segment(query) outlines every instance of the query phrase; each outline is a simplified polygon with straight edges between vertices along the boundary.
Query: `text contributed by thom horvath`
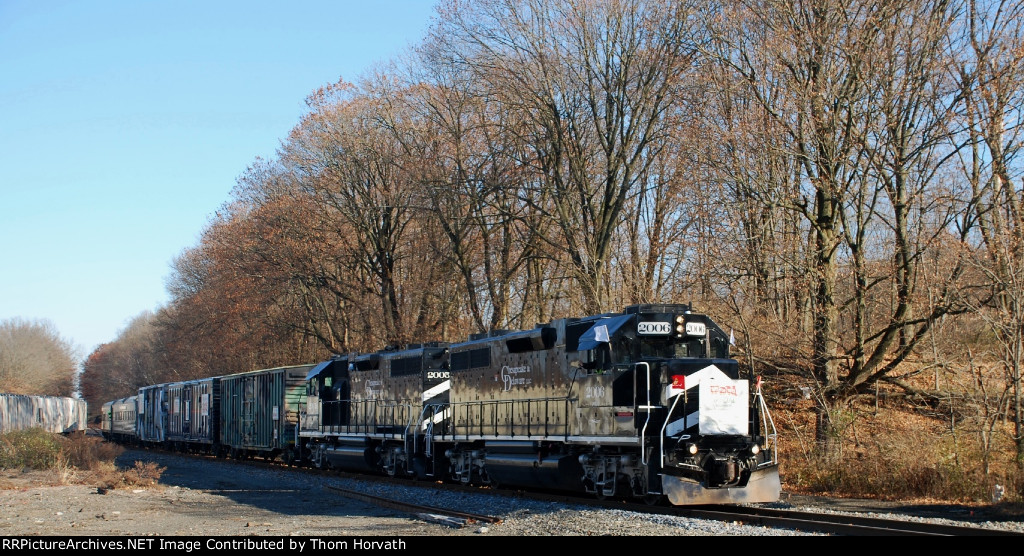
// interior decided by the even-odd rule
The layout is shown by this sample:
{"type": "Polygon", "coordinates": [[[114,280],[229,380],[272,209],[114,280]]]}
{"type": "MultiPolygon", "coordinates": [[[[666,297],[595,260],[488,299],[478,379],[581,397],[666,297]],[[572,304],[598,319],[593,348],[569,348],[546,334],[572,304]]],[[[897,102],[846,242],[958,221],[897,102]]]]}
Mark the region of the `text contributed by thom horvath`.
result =
{"type": "Polygon", "coordinates": [[[379,551],[404,550],[408,548],[404,539],[325,538],[301,538],[285,537],[249,538],[207,537],[200,539],[181,537],[126,537],[120,538],[98,537],[68,537],[56,538],[20,537],[5,537],[0,540],[0,550],[5,551],[37,550],[42,551],[58,550],[93,551],[172,551],[176,552],[229,551],[239,550],[256,551],[286,551],[293,553],[332,551],[379,551]]]}

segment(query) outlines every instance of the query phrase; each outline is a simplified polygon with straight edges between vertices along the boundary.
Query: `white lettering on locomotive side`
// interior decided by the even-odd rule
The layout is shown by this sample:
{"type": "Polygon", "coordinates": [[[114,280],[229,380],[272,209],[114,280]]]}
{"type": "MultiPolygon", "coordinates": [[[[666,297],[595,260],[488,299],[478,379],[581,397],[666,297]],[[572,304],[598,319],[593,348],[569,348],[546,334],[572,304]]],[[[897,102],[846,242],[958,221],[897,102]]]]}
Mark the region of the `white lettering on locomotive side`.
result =
{"type": "Polygon", "coordinates": [[[637,329],[638,334],[651,335],[667,335],[671,333],[672,328],[670,322],[638,322],[637,329]]]}
{"type": "Polygon", "coordinates": [[[501,371],[501,378],[503,385],[503,391],[509,391],[514,387],[524,387],[532,383],[532,377],[520,377],[515,375],[526,374],[533,374],[529,365],[516,367],[504,366],[501,371]]]}
{"type": "Polygon", "coordinates": [[[450,378],[450,371],[429,371],[425,374],[427,379],[438,379],[445,380],[450,378]]]}
{"type": "Polygon", "coordinates": [[[378,380],[367,380],[365,387],[365,391],[367,396],[372,396],[376,393],[380,392],[382,388],[382,381],[378,380]]]}
{"type": "Polygon", "coordinates": [[[591,385],[584,388],[584,397],[588,399],[597,400],[603,399],[606,395],[606,389],[604,386],[596,385],[591,385]]]}

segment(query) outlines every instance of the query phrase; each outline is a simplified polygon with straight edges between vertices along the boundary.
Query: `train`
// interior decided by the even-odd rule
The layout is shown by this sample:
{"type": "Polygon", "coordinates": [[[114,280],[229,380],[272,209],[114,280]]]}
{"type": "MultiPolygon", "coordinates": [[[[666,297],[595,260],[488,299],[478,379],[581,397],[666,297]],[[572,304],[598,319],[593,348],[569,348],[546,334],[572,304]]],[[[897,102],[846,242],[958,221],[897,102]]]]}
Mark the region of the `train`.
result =
{"type": "Polygon", "coordinates": [[[392,347],[374,352],[339,354],[326,361],[140,388],[133,396],[104,403],[102,433],[112,441],[238,458],[261,457],[320,468],[487,486],[566,491],[607,498],[682,505],[765,503],[780,499],[778,435],[762,391],[761,377],[743,373],[738,361],[730,357],[731,337],[707,315],[694,312],[688,304],[635,304],[616,312],[556,319],[527,330],[491,330],[455,343],[433,341],[392,347]]]}
{"type": "Polygon", "coordinates": [[[0,393],[0,433],[4,433],[33,428],[40,428],[48,432],[60,434],[69,434],[79,432],[85,432],[87,424],[88,407],[85,399],[57,396],[24,395],[18,394],[0,393]]]}
{"type": "Polygon", "coordinates": [[[127,445],[157,447],[188,453],[205,453],[238,459],[257,457],[272,459],[283,457],[293,464],[300,414],[306,402],[306,375],[316,364],[307,364],[257,370],[243,373],[192,380],[143,386],[133,395],[102,404],[100,430],[104,438],[127,445]]]}

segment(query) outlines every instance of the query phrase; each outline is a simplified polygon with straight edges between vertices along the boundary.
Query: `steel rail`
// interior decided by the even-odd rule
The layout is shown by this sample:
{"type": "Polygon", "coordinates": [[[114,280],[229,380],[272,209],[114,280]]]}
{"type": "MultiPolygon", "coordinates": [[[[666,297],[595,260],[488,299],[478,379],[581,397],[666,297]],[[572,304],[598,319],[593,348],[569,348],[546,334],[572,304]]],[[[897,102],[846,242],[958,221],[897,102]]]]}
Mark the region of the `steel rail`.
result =
{"type": "Polygon", "coordinates": [[[375,504],[379,506],[414,514],[424,519],[457,527],[481,522],[495,524],[501,523],[501,518],[482,514],[476,514],[450,509],[413,504],[399,500],[373,495],[334,486],[327,486],[328,489],[336,492],[346,497],[375,504]]]}

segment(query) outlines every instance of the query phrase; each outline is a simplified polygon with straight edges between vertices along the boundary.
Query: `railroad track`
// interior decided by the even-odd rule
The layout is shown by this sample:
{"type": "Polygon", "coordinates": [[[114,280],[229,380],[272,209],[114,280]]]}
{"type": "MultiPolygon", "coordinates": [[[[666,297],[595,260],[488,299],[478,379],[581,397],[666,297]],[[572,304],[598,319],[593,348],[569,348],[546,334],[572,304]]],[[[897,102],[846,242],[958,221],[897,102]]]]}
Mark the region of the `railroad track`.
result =
{"type": "Polygon", "coordinates": [[[481,523],[496,524],[502,522],[501,518],[482,514],[478,514],[447,508],[419,505],[400,500],[372,495],[357,491],[333,486],[329,486],[328,489],[346,497],[413,514],[422,519],[458,527],[481,523]]]}
{"type": "Polygon", "coordinates": [[[559,493],[517,492],[516,495],[536,499],[599,508],[619,510],[655,515],[662,515],[736,523],[833,535],[864,536],[1024,536],[1023,533],[966,525],[949,524],[914,520],[914,516],[892,517],[846,513],[807,511],[748,506],[666,506],[607,500],[601,500],[559,493]]]}
{"type": "MultiPolygon", "coordinates": [[[[1024,536],[1020,533],[972,526],[918,521],[888,517],[766,508],[751,506],[669,507],[592,499],[564,494],[493,490],[494,495],[505,494],[540,500],[598,508],[736,523],[833,535],[858,536],[1024,536]]],[[[468,513],[446,508],[421,506],[400,500],[368,495],[355,491],[329,487],[340,494],[455,526],[479,523],[500,523],[502,519],[492,516],[468,513]]],[[[443,488],[479,492],[480,488],[446,484],[431,484],[430,488],[443,488]]],[[[408,483],[400,479],[390,479],[403,484],[408,483]]]]}
{"type": "Polygon", "coordinates": [[[838,535],[867,536],[1024,536],[1024,534],[986,528],[916,521],[883,517],[751,507],[739,507],[726,509],[670,508],[671,515],[694,518],[741,522],[750,525],[786,528],[802,531],[838,535]]]}
{"type": "MultiPolygon", "coordinates": [[[[439,489],[520,497],[551,502],[596,508],[717,521],[832,535],[857,536],[1024,536],[1020,533],[976,526],[917,521],[911,516],[901,519],[871,515],[793,510],[750,506],[673,506],[641,504],[612,500],[605,500],[559,492],[539,492],[500,488],[496,489],[450,483],[415,481],[406,478],[366,475],[360,473],[289,466],[277,461],[253,459],[234,462],[250,465],[284,468],[290,471],[346,477],[366,481],[385,482],[409,487],[439,489]]],[[[501,524],[501,517],[466,512],[458,509],[414,504],[405,500],[372,495],[362,492],[330,486],[331,491],[340,495],[415,515],[417,518],[458,527],[474,524],[501,524]]],[[[167,452],[182,456],[216,458],[176,452],[167,452]]]]}
{"type": "MultiPolygon", "coordinates": [[[[576,497],[538,494],[526,492],[515,495],[536,499],[625,511],[736,523],[833,535],[854,536],[1024,536],[1020,533],[976,527],[915,521],[881,517],[813,512],[752,507],[655,507],[644,505],[593,500],[582,500],[576,497]]],[[[422,506],[398,500],[368,495],[355,491],[329,487],[343,495],[416,515],[421,518],[458,526],[477,523],[500,523],[502,519],[492,516],[467,513],[446,508],[422,506]]]]}

